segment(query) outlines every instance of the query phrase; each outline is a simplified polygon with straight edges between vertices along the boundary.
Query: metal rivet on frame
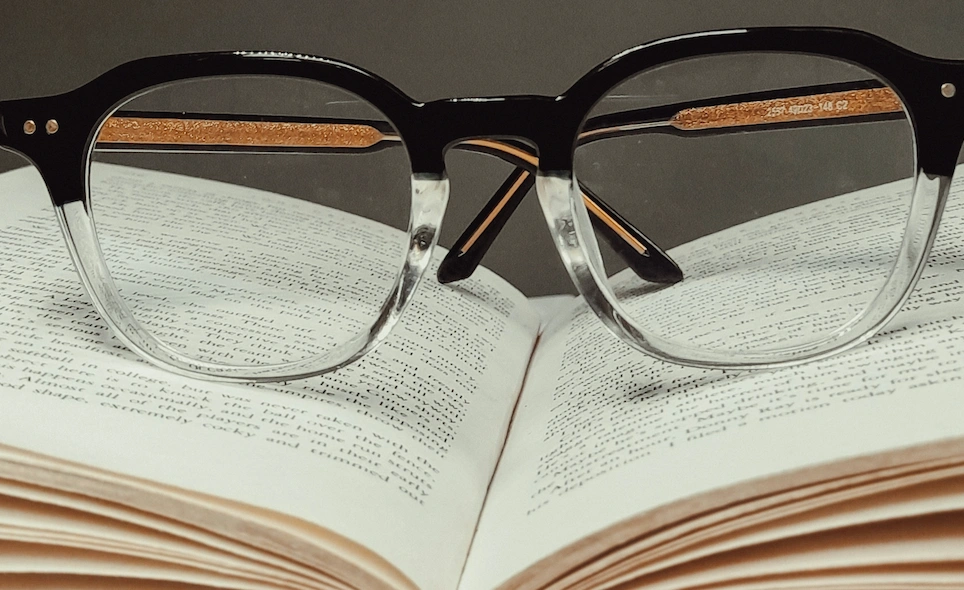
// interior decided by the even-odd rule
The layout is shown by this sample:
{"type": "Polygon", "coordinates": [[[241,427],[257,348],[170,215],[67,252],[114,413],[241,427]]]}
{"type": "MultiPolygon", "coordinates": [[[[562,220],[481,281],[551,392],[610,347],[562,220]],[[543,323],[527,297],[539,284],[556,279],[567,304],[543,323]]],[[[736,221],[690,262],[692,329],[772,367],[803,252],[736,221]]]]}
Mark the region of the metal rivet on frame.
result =
{"type": "Polygon", "coordinates": [[[33,120],[26,120],[23,125],[23,132],[27,135],[31,135],[35,132],[37,127],[36,124],[33,120]]]}
{"type": "Polygon", "coordinates": [[[48,135],[51,135],[57,132],[59,128],[58,122],[54,119],[49,119],[45,125],[45,129],[48,135]]]}
{"type": "Polygon", "coordinates": [[[943,97],[948,98],[954,97],[956,93],[956,86],[952,83],[945,83],[941,85],[941,93],[943,97]]]}

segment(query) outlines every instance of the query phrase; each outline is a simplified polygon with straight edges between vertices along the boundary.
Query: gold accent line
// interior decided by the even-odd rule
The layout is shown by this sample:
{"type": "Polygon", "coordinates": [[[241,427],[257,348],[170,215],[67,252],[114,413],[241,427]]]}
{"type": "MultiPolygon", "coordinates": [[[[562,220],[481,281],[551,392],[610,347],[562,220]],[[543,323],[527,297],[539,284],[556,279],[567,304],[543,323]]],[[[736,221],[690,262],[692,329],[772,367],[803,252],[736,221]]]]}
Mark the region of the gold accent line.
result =
{"type": "Polygon", "coordinates": [[[101,128],[97,142],[177,145],[181,144],[272,147],[270,146],[299,147],[367,148],[389,138],[371,126],[355,124],[274,122],[133,117],[109,117],[101,128]]]}
{"type": "MultiPolygon", "coordinates": [[[[582,193],[584,203],[589,211],[594,214],[640,254],[644,254],[649,251],[646,246],[641,243],[615,220],[593,202],[588,196],[582,193]]],[[[469,140],[464,143],[498,150],[515,156],[533,165],[538,165],[538,158],[522,150],[500,142],[489,140],[469,140]]],[[[473,234],[472,239],[460,250],[463,254],[478,236],[490,223],[494,215],[490,215],[473,234]]],[[[502,203],[498,206],[501,210],[502,203]]]]}
{"type": "Polygon", "coordinates": [[[626,242],[630,245],[641,255],[646,255],[648,249],[641,243],[595,203],[583,193],[583,201],[588,210],[608,226],[626,242]]]}
{"type": "Polygon", "coordinates": [[[463,143],[470,145],[474,145],[482,147],[486,147],[510,154],[532,165],[538,165],[538,158],[528,152],[500,142],[491,140],[468,140],[463,143]]]}
{"type": "Polygon", "coordinates": [[[521,175],[509,189],[505,195],[491,212],[460,249],[460,254],[465,254],[474,244],[492,222],[497,215],[504,207],[507,202],[518,190],[521,185],[530,175],[527,171],[523,171],[521,175]]]}
{"type": "Polygon", "coordinates": [[[578,139],[582,139],[598,135],[612,133],[637,131],[647,129],[669,126],[671,121],[655,121],[643,123],[621,125],[612,127],[594,129],[589,131],[585,131],[579,134],[578,139]]]}
{"type": "Polygon", "coordinates": [[[681,130],[698,130],[764,124],[826,119],[861,115],[900,112],[903,106],[897,95],[889,88],[870,89],[835,92],[795,97],[691,108],[679,111],[669,120],[672,126],[681,130]]]}

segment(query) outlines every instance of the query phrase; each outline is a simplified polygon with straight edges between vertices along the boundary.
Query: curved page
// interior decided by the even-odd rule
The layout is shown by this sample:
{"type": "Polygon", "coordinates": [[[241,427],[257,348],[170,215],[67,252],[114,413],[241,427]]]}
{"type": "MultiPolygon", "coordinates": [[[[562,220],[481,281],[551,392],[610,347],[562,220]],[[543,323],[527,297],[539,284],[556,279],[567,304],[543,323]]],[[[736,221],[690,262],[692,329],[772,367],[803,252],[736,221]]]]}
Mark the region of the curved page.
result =
{"type": "MultiPolygon", "coordinates": [[[[326,376],[281,385],[251,386],[216,384],[174,376],[138,360],[112,337],[83,294],[38,176],[27,168],[0,176],[5,207],[0,223],[0,443],[53,457],[278,511],[326,527],[363,545],[387,559],[423,589],[455,587],[523,376],[539,322],[521,294],[485,270],[454,288],[440,286],[429,274],[399,327],[380,348],[359,363],[326,376]]],[[[138,199],[167,198],[189,207],[202,194],[242,200],[275,199],[271,194],[188,177],[116,167],[100,180],[129,192],[132,212],[138,199]]],[[[353,231],[379,233],[383,228],[349,218],[353,231]]],[[[147,247],[141,254],[149,264],[152,251],[147,247]]],[[[153,220],[140,218],[146,232],[153,220]]]]}
{"type": "MultiPolygon", "coordinates": [[[[573,544],[588,536],[681,499],[807,467],[964,436],[964,412],[959,381],[964,375],[964,331],[960,314],[964,283],[964,207],[961,181],[954,186],[937,245],[917,292],[884,333],[849,353],[823,361],[776,371],[729,372],[678,367],[646,358],[614,339],[582,304],[573,305],[569,318],[559,318],[541,338],[460,586],[466,590],[491,590],[538,561],[546,579],[572,566],[621,541],[597,537],[598,546],[575,550],[573,544]],[[546,559],[567,547],[570,553],[546,559]]],[[[739,255],[740,243],[725,231],[705,238],[721,257],[739,255]]],[[[873,204],[873,194],[863,191],[838,198],[873,204]]],[[[778,214],[753,223],[779,222],[778,214]]],[[[869,191],[895,190],[886,184],[869,191]]]]}

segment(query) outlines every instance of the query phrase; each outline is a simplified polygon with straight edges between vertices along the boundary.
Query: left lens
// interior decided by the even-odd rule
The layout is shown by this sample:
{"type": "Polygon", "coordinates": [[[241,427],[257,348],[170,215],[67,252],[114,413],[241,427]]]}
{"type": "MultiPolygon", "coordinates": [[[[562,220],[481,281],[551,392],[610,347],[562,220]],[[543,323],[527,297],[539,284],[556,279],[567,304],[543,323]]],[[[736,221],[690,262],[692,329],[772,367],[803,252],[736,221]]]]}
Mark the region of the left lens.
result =
{"type": "Polygon", "coordinates": [[[89,189],[93,219],[108,267],[122,297],[144,328],[165,344],[189,358],[216,364],[257,366],[296,362],[330,351],[371,329],[401,270],[407,247],[411,197],[411,166],[393,125],[372,105],[343,89],[309,80],[264,76],[234,76],[187,80],[150,89],[121,103],[101,124],[91,156],[89,189]]]}
{"type": "Polygon", "coordinates": [[[902,241],[909,222],[916,165],[912,124],[896,92],[875,74],[855,65],[823,57],[794,54],[762,53],[709,56],[670,63],[638,74],[618,85],[600,100],[585,120],[575,152],[574,177],[670,255],[682,272],[682,280],[669,283],[654,282],[632,270],[604,232],[595,232],[603,253],[607,287],[640,331],[682,356],[708,351],[718,359],[729,353],[762,362],[784,360],[831,342],[856,338],[850,328],[869,313],[880,313],[878,298],[899,260],[902,241]]]}

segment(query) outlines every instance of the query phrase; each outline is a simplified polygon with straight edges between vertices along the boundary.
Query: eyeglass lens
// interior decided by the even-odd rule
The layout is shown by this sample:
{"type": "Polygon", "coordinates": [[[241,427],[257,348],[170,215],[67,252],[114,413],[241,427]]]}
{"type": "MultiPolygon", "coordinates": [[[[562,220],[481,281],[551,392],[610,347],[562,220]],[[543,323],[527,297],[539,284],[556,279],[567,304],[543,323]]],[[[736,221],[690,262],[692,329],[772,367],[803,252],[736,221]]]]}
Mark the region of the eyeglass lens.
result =
{"type": "Polygon", "coordinates": [[[586,118],[575,153],[574,173],[583,188],[599,196],[663,249],[680,267],[684,279],[674,284],[656,284],[638,278],[599,236],[609,286],[630,317],[647,332],[677,344],[715,351],[769,352],[807,345],[839,332],[871,305],[894,266],[908,219],[915,167],[913,130],[898,96],[880,79],[860,67],[827,58],[795,54],[764,53],[700,57],[671,63],[637,74],[611,90],[586,118]]]}
{"type": "Polygon", "coordinates": [[[90,163],[90,195],[92,212],[105,258],[122,297],[140,322],[160,340],[191,358],[218,363],[256,365],[300,361],[343,344],[373,324],[399,273],[407,249],[411,196],[411,166],[396,132],[377,109],[356,96],[335,87],[311,81],[269,76],[237,76],[183,81],[148,90],[118,106],[99,130],[90,163]]]}

